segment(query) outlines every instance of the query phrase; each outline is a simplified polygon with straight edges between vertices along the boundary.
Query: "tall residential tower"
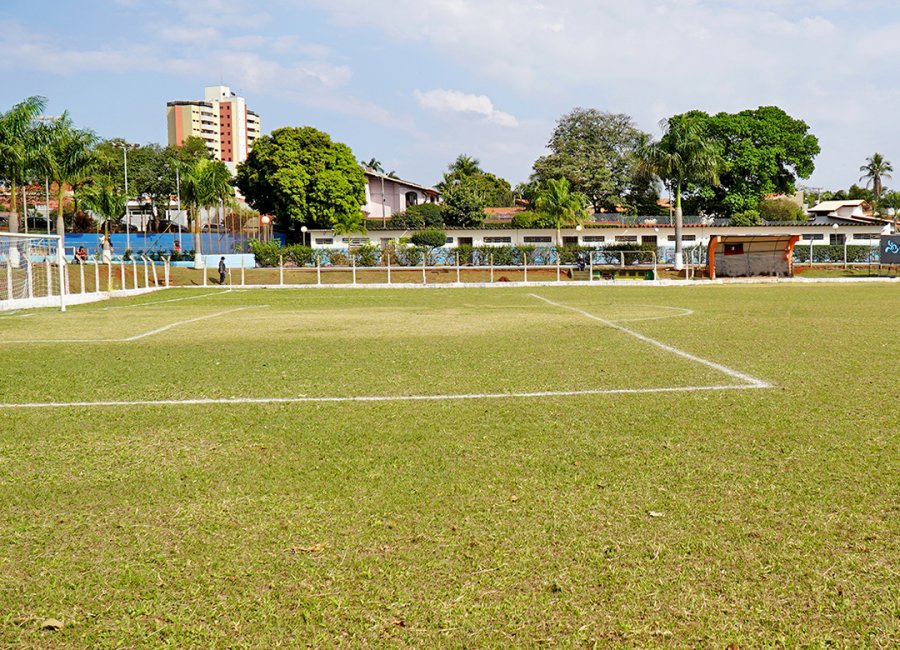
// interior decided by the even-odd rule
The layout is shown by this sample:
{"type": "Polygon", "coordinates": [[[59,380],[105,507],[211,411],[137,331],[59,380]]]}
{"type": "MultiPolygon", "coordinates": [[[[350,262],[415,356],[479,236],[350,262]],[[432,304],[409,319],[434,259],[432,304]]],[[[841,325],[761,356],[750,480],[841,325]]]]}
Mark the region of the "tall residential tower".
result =
{"type": "Polygon", "coordinates": [[[236,96],[228,86],[206,86],[204,100],[167,102],[168,140],[170,145],[182,146],[186,138],[195,136],[203,139],[214,158],[225,163],[234,173],[237,165],[247,159],[253,144],[260,136],[260,116],[248,109],[244,98],[236,96]]]}

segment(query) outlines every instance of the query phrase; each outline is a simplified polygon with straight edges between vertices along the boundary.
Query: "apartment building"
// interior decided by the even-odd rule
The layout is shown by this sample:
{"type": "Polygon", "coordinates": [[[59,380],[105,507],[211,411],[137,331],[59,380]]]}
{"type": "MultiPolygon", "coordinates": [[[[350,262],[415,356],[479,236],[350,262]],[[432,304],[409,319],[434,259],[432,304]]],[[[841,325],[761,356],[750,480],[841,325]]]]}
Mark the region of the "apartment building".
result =
{"type": "Polygon", "coordinates": [[[206,86],[203,100],[172,101],[167,103],[168,141],[170,145],[181,146],[188,137],[194,136],[203,139],[213,157],[223,162],[234,172],[237,165],[246,160],[254,142],[260,137],[260,119],[258,114],[248,109],[244,98],[238,96],[227,86],[206,86]]]}

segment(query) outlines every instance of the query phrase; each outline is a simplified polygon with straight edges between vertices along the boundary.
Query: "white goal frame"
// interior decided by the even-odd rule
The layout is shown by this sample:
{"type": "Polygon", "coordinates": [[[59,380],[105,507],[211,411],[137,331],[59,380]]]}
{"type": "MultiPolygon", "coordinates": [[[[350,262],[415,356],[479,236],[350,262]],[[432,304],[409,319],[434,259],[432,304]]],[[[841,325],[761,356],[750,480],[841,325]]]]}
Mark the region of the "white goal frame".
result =
{"type": "MultiPolygon", "coordinates": [[[[46,295],[35,296],[34,286],[29,286],[25,297],[16,296],[13,291],[13,274],[14,264],[9,250],[0,250],[3,259],[0,263],[0,273],[4,274],[2,282],[3,289],[0,293],[0,311],[59,306],[60,311],[66,311],[66,298],[68,291],[66,279],[66,262],[62,238],[58,235],[0,232],[0,240],[7,238],[13,241],[17,240],[24,241],[55,242],[55,251],[53,262],[47,257],[47,280],[46,295]],[[52,264],[56,265],[58,294],[53,294],[52,275],[52,264]]],[[[29,271],[26,282],[32,285],[36,282],[29,271]]],[[[33,263],[30,258],[25,260],[25,265],[28,270],[33,263]]]]}

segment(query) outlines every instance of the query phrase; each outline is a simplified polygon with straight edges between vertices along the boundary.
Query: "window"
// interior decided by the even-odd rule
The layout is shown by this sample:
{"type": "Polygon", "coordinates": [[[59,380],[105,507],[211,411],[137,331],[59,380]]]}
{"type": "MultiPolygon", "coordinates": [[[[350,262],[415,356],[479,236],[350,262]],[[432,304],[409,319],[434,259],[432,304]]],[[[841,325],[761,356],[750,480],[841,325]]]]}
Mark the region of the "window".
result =
{"type": "Polygon", "coordinates": [[[724,247],[724,255],[728,256],[739,255],[744,255],[744,248],[743,243],[736,243],[732,244],[726,243],[724,247]]]}
{"type": "Polygon", "coordinates": [[[606,239],[605,236],[599,236],[593,235],[595,236],[585,236],[581,238],[584,243],[604,243],[606,239]]]}
{"type": "Polygon", "coordinates": [[[657,244],[657,236],[653,235],[653,236],[646,235],[641,238],[643,244],[653,244],[653,245],[657,244]]]}
{"type": "Polygon", "coordinates": [[[446,240],[446,244],[453,244],[454,242],[454,238],[452,237],[447,237],[446,240]]]}
{"type": "Polygon", "coordinates": [[[830,245],[837,246],[843,246],[846,242],[846,234],[830,234],[829,241],[830,245]]]}
{"type": "Polygon", "coordinates": [[[333,238],[316,238],[314,242],[318,245],[333,245],[334,242],[333,238]]]}
{"type": "Polygon", "coordinates": [[[369,244],[369,239],[366,237],[352,237],[347,240],[349,245],[356,247],[361,246],[365,246],[369,244]]]}
{"type": "Polygon", "coordinates": [[[802,234],[802,241],[824,241],[824,234],[819,233],[817,234],[802,234]]]}
{"type": "Polygon", "coordinates": [[[616,242],[637,242],[637,236],[625,235],[621,236],[616,236],[615,239],[616,242]]]}
{"type": "Polygon", "coordinates": [[[407,206],[412,206],[417,205],[418,201],[418,195],[415,191],[410,191],[405,194],[405,198],[407,206]]]}
{"type": "Polygon", "coordinates": [[[869,241],[874,240],[880,240],[880,235],[876,234],[854,234],[853,237],[854,240],[865,240],[869,241]]]}
{"type": "Polygon", "coordinates": [[[507,236],[506,237],[498,236],[488,236],[483,238],[484,244],[511,244],[511,237],[507,236]]]}
{"type": "MultiPolygon", "coordinates": [[[[691,240],[691,242],[696,241],[696,235],[683,235],[682,240],[686,242],[691,240]]],[[[676,240],[675,235],[669,235],[667,238],[668,241],[673,242],[676,240]]]]}
{"type": "Polygon", "coordinates": [[[548,236],[525,236],[524,239],[524,243],[552,243],[552,237],[548,236]]]}

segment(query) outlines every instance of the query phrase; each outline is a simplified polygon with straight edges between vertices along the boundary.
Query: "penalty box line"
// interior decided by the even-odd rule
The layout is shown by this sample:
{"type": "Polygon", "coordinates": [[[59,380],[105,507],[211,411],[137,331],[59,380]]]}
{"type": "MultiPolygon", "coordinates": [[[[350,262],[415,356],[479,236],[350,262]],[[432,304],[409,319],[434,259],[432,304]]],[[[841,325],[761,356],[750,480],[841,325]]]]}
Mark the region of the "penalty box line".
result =
{"type": "Polygon", "coordinates": [[[706,366],[726,375],[742,381],[748,384],[743,388],[772,388],[771,384],[748,374],[738,371],[710,360],[699,357],[647,336],[616,323],[600,317],[578,308],[556,302],[536,294],[528,294],[533,297],[558,308],[574,312],[611,328],[629,335],[639,340],[698,364],[706,366]]]}
{"type": "Polygon", "coordinates": [[[91,401],[71,402],[48,402],[0,404],[0,410],[65,408],[159,406],[251,405],[281,405],[323,403],[373,403],[396,402],[429,402],[524,399],[614,395],[649,394],[708,391],[749,390],[769,387],[753,385],[722,385],[718,386],[698,386],[624,389],[604,389],[569,391],[548,391],[513,393],[486,393],[429,395],[385,396],[334,396],[312,397],[265,397],[203,398],[176,400],[91,401]]]}
{"type": "Polygon", "coordinates": [[[29,339],[4,341],[0,340],[0,345],[53,344],[101,344],[134,342],[145,338],[157,335],[175,328],[190,324],[212,319],[251,309],[267,308],[269,305],[256,305],[231,309],[212,314],[176,322],[130,337],[105,339],[29,339]]]}

